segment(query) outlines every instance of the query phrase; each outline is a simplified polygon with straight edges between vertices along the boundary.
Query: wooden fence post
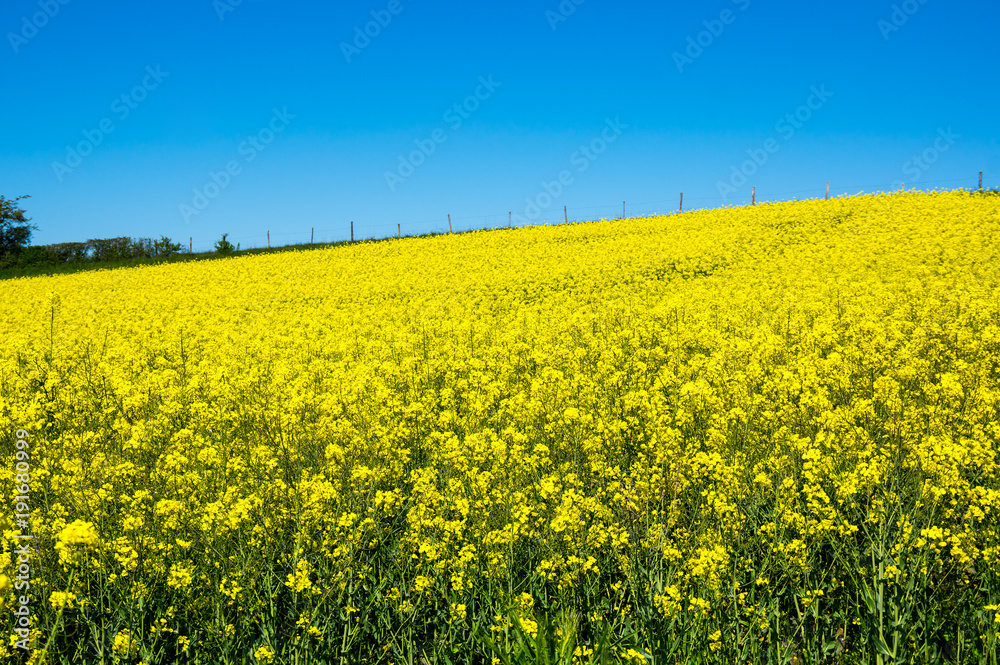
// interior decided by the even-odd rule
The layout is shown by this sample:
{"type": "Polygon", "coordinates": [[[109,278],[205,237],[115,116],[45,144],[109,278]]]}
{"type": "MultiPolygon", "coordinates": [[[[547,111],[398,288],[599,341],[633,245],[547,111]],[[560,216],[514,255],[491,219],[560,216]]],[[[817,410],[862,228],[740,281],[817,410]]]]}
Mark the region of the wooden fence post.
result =
{"type": "Polygon", "coordinates": [[[401,238],[401,226],[398,222],[397,225],[397,238],[401,238]]]}
{"type": "Polygon", "coordinates": [[[680,195],[680,203],[679,212],[683,212],[683,192],[681,192],[680,195]]]}
{"type": "Polygon", "coordinates": [[[189,253],[193,253],[193,237],[189,237],[189,253]]]}
{"type": "Polygon", "coordinates": [[[568,206],[564,205],[564,220],[567,225],[568,223],[568,216],[567,207],[568,206]]]}
{"type": "Polygon", "coordinates": [[[755,186],[753,186],[752,191],[752,205],[756,206],[756,201],[755,186]]]}
{"type": "Polygon", "coordinates": [[[830,194],[830,182],[828,181],[826,185],[826,200],[829,200],[830,194]]]}
{"type": "Polygon", "coordinates": [[[270,243],[270,239],[269,230],[267,232],[267,244],[269,250],[271,247],[270,243]]]}
{"type": "Polygon", "coordinates": [[[981,192],[983,189],[983,171],[979,171],[979,191],[981,192]]]}
{"type": "Polygon", "coordinates": [[[353,219],[350,224],[350,234],[351,242],[353,243],[354,242],[354,238],[353,219]]]}
{"type": "Polygon", "coordinates": [[[449,233],[452,233],[452,227],[450,214],[448,214],[448,219],[449,233]]]}
{"type": "Polygon", "coordinates": [[[625,201],[623,201],[623,212],[622,219],[625,219],[625,201]]]}
{"type": "Polygon", "coordinates": [[[509,215],[508,228],[511,228],[512,222],[512,211],[509,211],[509,215]]]}
{"type": "Polygon", "coordinates": [[[311,227],[310,244],[311,245],[313,244],[314,240],[314,227],[311,227]]]}

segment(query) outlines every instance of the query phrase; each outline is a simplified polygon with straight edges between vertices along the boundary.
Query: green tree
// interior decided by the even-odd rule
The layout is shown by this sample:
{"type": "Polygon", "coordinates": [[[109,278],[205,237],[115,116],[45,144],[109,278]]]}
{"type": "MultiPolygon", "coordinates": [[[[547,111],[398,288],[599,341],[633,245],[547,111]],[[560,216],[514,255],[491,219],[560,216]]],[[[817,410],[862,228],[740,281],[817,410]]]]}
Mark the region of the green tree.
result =
{"type": "Polygon", "coordinates": [[[153,252],[156,257],[169,257],[173,254],[181,252],[183,246],[179,243],[174,243],[169,237],[161,236],[160,240],[154,241],[153,246],[153,252]]]}
{"type": "Polygon", "coordinates": [[[0,196],[0,256],[17,253],[29,244],[32,229],[37,231],[37,227],[29,223],[31,219],[24,216],[25,211],[18,206],[17,202],[30,196],[26,195],[11,199],[0,196]]]}
{"type": "Polygon", "coordinates": [[[218,254],[223,255],[231,254],[236,249],[227,239],[228,233],[223,233],[221,240],[215,243],[215,249],[218,254]]]}

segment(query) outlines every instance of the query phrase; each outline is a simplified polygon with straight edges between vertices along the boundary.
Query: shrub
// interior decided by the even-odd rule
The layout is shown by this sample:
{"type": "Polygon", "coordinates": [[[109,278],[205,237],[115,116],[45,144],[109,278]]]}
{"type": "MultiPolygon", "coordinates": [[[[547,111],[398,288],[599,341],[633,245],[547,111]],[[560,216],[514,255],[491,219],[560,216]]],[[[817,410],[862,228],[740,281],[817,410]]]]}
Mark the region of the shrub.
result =
{"type": "Polygon", "coordinates": [[[87,249],[86,243],[80,242],[69,242],[63,243],[51,244],[45,247],[49,260],[53,263],[78,263],[88,260],[87,249]]]}
{"type": "Polygon", "coordinates": [[[10,256],[11,267],[24,267],[32,265],[41,265],[54,263],[46,246],[31,245],[24,248],[18,253],[10,256]]]}
{"type": "Polygon", "coordinates": [[[234,252],[235,248],[227,239],[228,233],[223,233],[221,240],[215,243],[215,251],[221,255],[227,255],[234,252]]]}
{"type": "Polygon", "coordinates": [[[161,235],[161,238],[153,243],[154,256],[158,257],[167,258],[174,254],[182,251],[182,245],[179,243],[175,243],[169,238],[161,235]]]}
{"type": "Polygon", "coordinates": [[[119,238],[97,239],[91,239],[87,241],[87,247],[91,260],[99,262],[104,261],[112,261],[133,258],[134,248],[132,239],[128,237],[117,237],[119,238]]]}
{"type": "Polygon", "coordinates": [[[124,258],[153,258],[156,256],[154,246],[154,242],[148,238],[139,238],[131,241],[127,249],[128,255],[124,258]]]}

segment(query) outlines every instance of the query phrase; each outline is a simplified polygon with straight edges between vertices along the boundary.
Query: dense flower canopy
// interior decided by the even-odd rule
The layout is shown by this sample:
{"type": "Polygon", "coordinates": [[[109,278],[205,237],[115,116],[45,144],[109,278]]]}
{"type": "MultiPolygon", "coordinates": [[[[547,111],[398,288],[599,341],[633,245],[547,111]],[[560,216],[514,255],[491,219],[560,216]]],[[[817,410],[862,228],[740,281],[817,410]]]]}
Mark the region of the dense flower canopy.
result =
{"type": "MultiPolygon", "coordinates": [[[[599,657],[657,663],[704,656],[728,663],[852,652],[861,662],[879,652],[931,660],[954,645],[987,654],[997,641],[1000,399],[1000,198],[953,192],[861,196],[630,219],[357,244],[320,250],[0,282],[0,463],[14,469],[14,430],[24,428],[31,442],[31,532],[39,538],[32,580],[39,648],[52,636],[51,653],[96,660],[97,645],[128,662],[221,662],[224,656],[272,663],[325,653],[323,662],[399,662],[418,652],[459,662],[490,662],[497,653],[539,648],[534,640],[548,629],[578,663],[599,657]]],[[[0,626],[9,621],[16,597],[13,511],[0,512],[5,549],[0,562],[0,626]]]]}

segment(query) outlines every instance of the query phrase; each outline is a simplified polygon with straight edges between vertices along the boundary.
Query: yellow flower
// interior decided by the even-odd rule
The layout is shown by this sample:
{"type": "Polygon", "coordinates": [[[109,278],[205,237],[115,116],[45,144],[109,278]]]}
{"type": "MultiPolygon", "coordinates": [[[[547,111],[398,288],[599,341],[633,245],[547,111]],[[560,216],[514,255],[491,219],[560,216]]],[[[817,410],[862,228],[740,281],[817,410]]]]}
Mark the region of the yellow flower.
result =
{"type": "MultiPolygon", "coordinates": [[[[609,600],[594,619],[639,626],[643,616],[704,629],[703,661],[726,650],[710,616],[736,604],[747,627],[768,631],[767,597],[800,588],[799,609],[848,610],[846,624],[862,620],[842,605],[855,580],[891,584],[920,577],[948,590],[985,582],[1000,563],[993,516],[1000,510],[999,409],[1000,289],[996,273],[1000,197],[961,192],[874,195],[695,211],[680,215],[345,245],[305,251],[1,280],[0,331],[0,392],[0,431],[17,433],[19,448],[0,451],[18,486],[30,483],[34,498],[15,511],[31,513],[44,489],[45,510],[31,517],[40,543],[54,541],[58,555],[47,603],[66,612],[99,607],[101,592],[165,610],[148,637],[211,661],[221,657],[217,641],[244,629],[215,615],[259,617],[271,610],[271,561],[295,552],[279,581],[294,594],[341,599],[317,627],[310,616],[270,637],[275,645],[339,634],[361,614],[350,602],[385,570],[395,571],[388,594],[365,597],[366,620],[396,623],[427,619],[459,625],[471,607],[488,607],[492,632],[509,634],[514,617],[529,631],[568,608],[551,605],[558,596],[609,600]],[[552,583],[544,603],[517,586],[503,607],[486,592],[512,583],[552,583]],[[878,547],[885,567],[861,571],[844,568],[878,547]],[[825,570],[816,569],[830,543],[848,549],[825,570]],[[217,627],[204,644],[187,639],[207,626],[217,627]],[[829,598],[808,584],[828,579],[829,598]]],[[[0,567],[0,602],[9,612],[14,584],[47,564],[33,549],[27,562],[7,556],[0,567]]],[[[934,607],[973,620],[977,608],[934,607]]],[[[257,663],[282,657],[260,646],[257,663]]],[[[132,650],[120,635],[117,656],[132,650]]]]}
{"type": "Polygon", "coordinates": [[[52,592],[50,595],[50,604],[55,609],[72,608],[76,598],[75,594],[67,592],[52,592]]]}
{"type": "Polygon", "coordinates": [[[312,566],[306,559],[301,559],[297,562],[295,572],[289,574],[286,579],[285,584],[297,592],[303,591],[312,587],[312,583],[310,579],[310,575],[312,571],[312,566]]]}
{"type": "Polygon", "coordinates": [[[429,589],[434,585],[434,580],[429,577],[421,575],[416,577],[414,580],[414,588],[415,592],[420,593],[429,589]]]}
{"type": "Polygon", "coordinates": [[[260,646],[254,653],[254,658],[266,665],[270,665],[275,660],[275,652],[268,646],[260,646]]]}
{"type": "Polygon", "coordinates": [[[136,638],[132,637],[128,630],[122,630],[114,636],[112,651],[115,660],[129,660],[133,659],[137,656],[140,645],[140,643],[136,638]]]}
{"type": "Polygon", "coordinates": [[[466,613],[467,609],[465,604],[451,603],[450,606],[450,610],[449,623],[454,623],[458,621],[463,621],[466,617],[466,613]]]}
{"type": "Polygon", "coordinates": [[[94,527],[93,523],[81,520],[77,520],[65,526],[59,533],[56,539],[55,548],[58,552],[60,563],[66,563],[78,559],[78,555],[84,551],[97,545],[98,541],[98,536],[94,527]]]}
{"type": "Polygon", "coordinates": [[[633,648],[629,648],[627,649],[623,649],[619,651],[619,655],[623,660],[627,662],[640,664],[648,662],[645,655],[633,648]]]}
{"type": "Polygon", "coordinates": [[[192,569],[181,564],[173,564],[170,569],[169,575],[167,581],[168,586],[176,589],[185,588],[191,585],[193,578],[193,573],[192,569]]]}

